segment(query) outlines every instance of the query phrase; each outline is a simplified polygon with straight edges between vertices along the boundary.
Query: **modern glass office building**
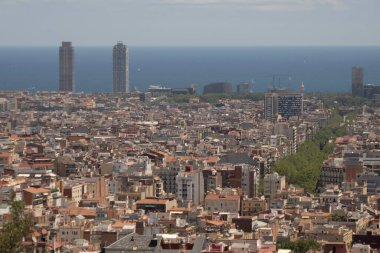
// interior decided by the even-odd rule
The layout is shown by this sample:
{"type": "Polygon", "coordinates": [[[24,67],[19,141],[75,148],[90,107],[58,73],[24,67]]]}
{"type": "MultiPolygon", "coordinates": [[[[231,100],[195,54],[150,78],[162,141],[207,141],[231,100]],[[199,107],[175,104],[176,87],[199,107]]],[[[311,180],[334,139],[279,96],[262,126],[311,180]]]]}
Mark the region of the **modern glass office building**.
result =
{"type": "Polygon", "coordinates": [[[62,44],[59,49],[59,91],[68,92],[72,92],[75,90],[74,69],[74,49],[71,42],[62,42],[62,44]]]}
{"type": "Polygon", "coordinates": [[[123,42],[118,42],[113,48],[113,92],[116,93],[125,93],[129,91],[129,77],[128,50],[127,46],[122,43],[123,42]]]}

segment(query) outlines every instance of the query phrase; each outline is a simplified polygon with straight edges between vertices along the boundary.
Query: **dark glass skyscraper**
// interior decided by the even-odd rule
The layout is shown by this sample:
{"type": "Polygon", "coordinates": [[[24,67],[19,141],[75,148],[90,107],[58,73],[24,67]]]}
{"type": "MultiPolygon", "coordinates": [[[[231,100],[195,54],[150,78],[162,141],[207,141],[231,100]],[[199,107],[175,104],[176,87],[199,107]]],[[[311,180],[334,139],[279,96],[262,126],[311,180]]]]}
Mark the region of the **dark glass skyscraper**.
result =
{"type": "Polygon", "coordinates": [[[125,93],[129,91],[129,76],[128,55],[128,47],[121,42],[118,42],[113,48],[113,92],[116,93],[125,93]]]}
{"type": "Polygon", "coordinates": [[[74,73],[74,49],[71,42],[62,42],[62,46],[59,49],[59,91],[69,92],[73,92],[75,88],[74,73]]]}
{"type": "Polygon", "coordinates": [[[361,97],[364,96],[364,71],[362,67],[353,67],[352,70],[352,95],[361,97]]]}

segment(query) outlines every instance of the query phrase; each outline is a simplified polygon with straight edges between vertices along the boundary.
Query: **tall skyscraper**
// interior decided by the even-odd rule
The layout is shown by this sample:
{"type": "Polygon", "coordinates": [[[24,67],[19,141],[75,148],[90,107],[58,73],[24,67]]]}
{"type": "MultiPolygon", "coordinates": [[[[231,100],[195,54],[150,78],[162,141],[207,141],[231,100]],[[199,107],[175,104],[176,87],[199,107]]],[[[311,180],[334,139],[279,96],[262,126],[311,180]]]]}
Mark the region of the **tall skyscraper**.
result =
{"type": "Polygon", "coordinates": [[[125,93],[129,91],[129,77],[128,50],[127,46],[122,43],[123,42],[118,42],[113,48],[113,92],[116,93],[125,93]]]}
{"type": "Polygon", "coordinates": [[[75,88],[74,73],[74,49],[71,42],[62,42],[62,46],[59,49],[59,91],[72,92],[73,92],[75,88]]]}
{"type": "Polygon", "coordinates": [[[364,71],[362,67],[353,67],[352,70],[352,95],[361,97],[364,96],[364,74],[363,76],[364,71]]]}

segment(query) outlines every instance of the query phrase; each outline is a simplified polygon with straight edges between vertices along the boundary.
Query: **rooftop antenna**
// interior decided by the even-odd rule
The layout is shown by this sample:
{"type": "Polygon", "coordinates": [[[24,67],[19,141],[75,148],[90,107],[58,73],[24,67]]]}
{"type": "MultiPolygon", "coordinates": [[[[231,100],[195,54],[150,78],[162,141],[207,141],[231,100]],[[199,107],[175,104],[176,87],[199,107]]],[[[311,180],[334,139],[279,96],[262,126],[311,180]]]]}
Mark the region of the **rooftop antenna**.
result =
{"type": "Polygon", "coordinates": [[[301,93],[304,93],[304,90],[305,86],[303,81],[299,86],[301,93]]]}

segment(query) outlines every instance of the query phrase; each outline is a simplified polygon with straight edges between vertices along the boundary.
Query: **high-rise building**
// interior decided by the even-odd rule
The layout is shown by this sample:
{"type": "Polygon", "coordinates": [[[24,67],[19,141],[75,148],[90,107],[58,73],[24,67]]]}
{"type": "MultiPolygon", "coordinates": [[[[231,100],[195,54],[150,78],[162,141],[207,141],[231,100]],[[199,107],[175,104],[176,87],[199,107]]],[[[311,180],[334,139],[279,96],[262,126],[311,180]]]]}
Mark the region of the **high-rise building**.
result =
{"type": "Polygon", "coordinates": [[[113,92],[116,93],[125,93],[129,91],[129,77],[128,50],[127,46],[122,43],[123,42],[118,42],[113,48],[113,92]]]}
{"type": "Polygon", "coordinates": [[[285,90],[280,90],[272,92],[265,94],[264,103],[264,108],[265,112],[264,113],[265,119],[270,120],[274,120],[277,115],[281,115],[283,118],[287,118],[295,116],[301,116],[303,112],[303,93],[297,93],[289,92],[285,90]]]}
{"type": "Polygon", "coordinates": [[[74,73],[74,49],[71,42],[62,42],[62,46],[59,49],[59,91],[69,92],[73,92],[75,88],[74,73]]]}
{"type": "Polygon", "coordinates": [[[271,94],[273,93],[266,93],[264,99],[264,116],[266,120],[271,120],[276,116],[277,112],[277,101],[273,95],[271,94]]]}
{"type": "Polygon", "coordinates": [[[0,112],[3,112],[8,111],[9,103],[9,101],[8,100],[4,98],[0,98],[0,112]]]}
{"type": "Polygon", "coordinates": [[[235,168],[240,166],[242,176],[241,180],[242,180],[241,184],[241,188],[244,195],[250,197],[257,197],[259,185],[260,171],[258,167],[249,165],[247,164],[242,164],[240,165],[236,165],[235,168]]]}
{"type": "Polygon", "coordinates": [[[278,114],[285,118],[287,118],[295,116],[301,116],[303,112],[303,94],[297,93],[287,93],[283,94],[279,93],[277,97],[277,110],[278,114]]]}
{"type": "Polygon", "coordinates": [[[353,67],[352,70],[352,95],[362,97],[364,94],[364,74],[363,76],[364,71],[362,67],[353,67]]]}
{"type": "Polygon", "coordinates": [[[176,177],[176,192],[178,200],[181,200],[183,206],[187,206],[190,202],[196,205],[201,205],[204,201],[204,181],[203,174],[201,170],[194,170],[189,167],[184,171],[180,171],[176,177]]]}

